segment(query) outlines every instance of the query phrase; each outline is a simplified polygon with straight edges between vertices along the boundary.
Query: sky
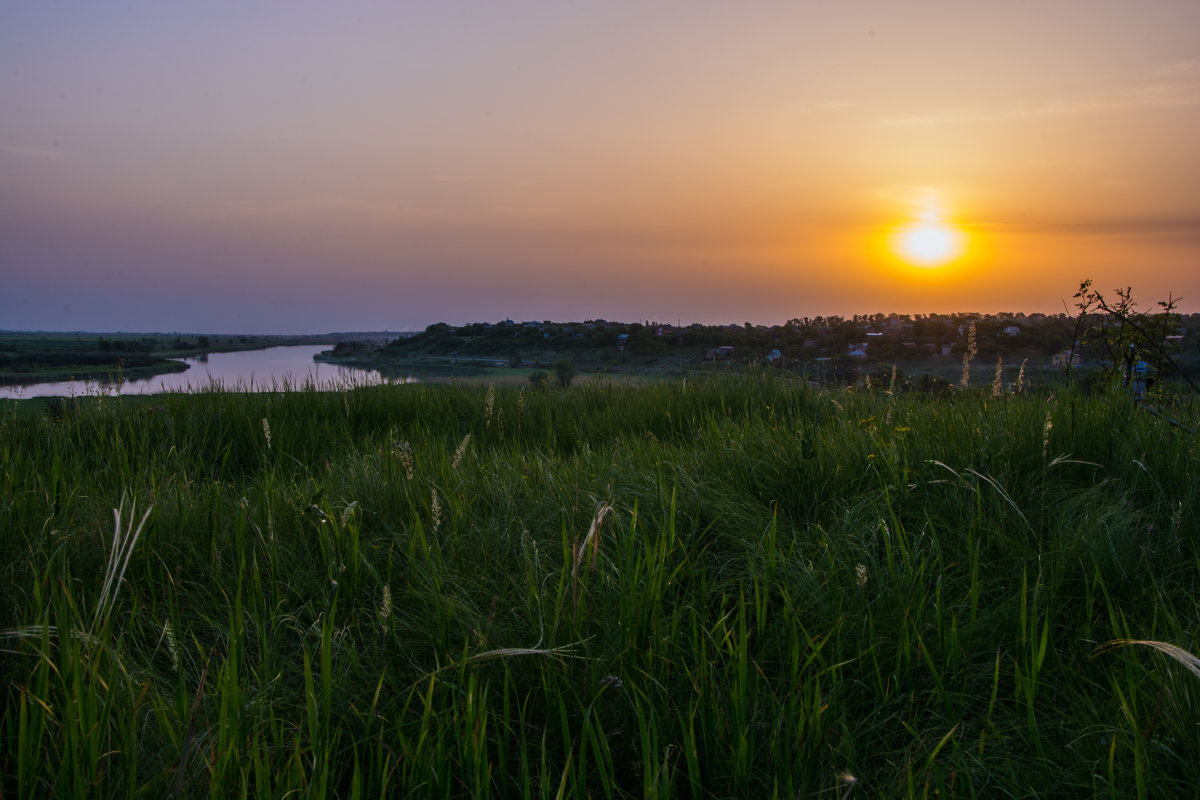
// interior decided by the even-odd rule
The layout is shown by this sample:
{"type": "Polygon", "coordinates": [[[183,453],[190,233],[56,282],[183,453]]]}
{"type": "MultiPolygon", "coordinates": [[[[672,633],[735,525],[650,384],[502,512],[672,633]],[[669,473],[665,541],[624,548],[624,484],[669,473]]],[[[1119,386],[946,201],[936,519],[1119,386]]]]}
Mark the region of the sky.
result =
{"type": "Polygon", "coordinates": [[[276,333],[421,329],[432,323],[544,319],[780,324],[794,317],[855,313],[1062,312],[1084,277],[1106,292],[1128,285],[1145,308],[1178,296],[1185,311],[1200,311],[1200,7],[1196,0],[737,2],[662,0],[463,2],[107,2],[15,0],[0,5],[0,329],[276,333]],[[930,266],[896,244],[906,228],[935,225],[958,245],[948,263],[930,266]]]}

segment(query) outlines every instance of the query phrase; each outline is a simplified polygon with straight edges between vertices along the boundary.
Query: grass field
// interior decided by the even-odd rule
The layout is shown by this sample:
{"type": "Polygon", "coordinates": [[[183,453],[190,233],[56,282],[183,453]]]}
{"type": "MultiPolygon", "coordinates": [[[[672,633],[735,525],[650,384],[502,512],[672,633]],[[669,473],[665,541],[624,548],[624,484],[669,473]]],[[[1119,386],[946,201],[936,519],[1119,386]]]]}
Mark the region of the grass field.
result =
{"type": "Polygon", "coordinates": [[[50,415],[20,416],[11,404],[0,429],[1,674],[3,678],[3,798],[84,797],[906,797],[1193,796],[1200,779],[1200,447],[1196,406],[1161,408],[1184,428],[1136,409],[1126,394],[991,397],[987,386],[946,399],[850,390],[822,392],[758,374],[634,385],[591,381],[568,390],[479,385],[377,386],[337,392],[165,395],[146,401],[84,397],[50,415]]]}

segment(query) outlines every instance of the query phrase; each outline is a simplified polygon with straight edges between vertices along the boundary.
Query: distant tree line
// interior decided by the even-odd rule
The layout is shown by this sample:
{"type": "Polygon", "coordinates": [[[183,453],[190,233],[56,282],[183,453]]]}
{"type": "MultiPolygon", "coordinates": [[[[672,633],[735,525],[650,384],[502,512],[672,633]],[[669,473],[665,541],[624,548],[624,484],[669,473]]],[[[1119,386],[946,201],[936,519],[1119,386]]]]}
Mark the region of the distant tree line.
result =
{"type": "MultiPolygon", "coordinates": [[[[460,327],[438,322],[419,334],[394,340],[383,351],[396,356],[448,355],[499,358],[519,364],[526,354],[580,355],[600,351],[620,360],[674,357],[701,359],[713,348],[731,347],[732,361],[763,360],[775,351],[785,360],[837,359],[863,343],[870,362],[913,361],[962,353],[970,325],[975,325],[979,359],[1049,357],[1073,349],[1095,359],[1103,356],[1102,337],[1095,337],[1095,327],[1103,324],[1093,308],[1086,327],[1090,336],[1082,337],[1077,314],[971,313],[941,314],[881,314],[792,318],[782,325],[690,325],[685,327],[649,322],[620,323],[600,319],[574,323],[538,322],[471,323],[460,327]]],[[[1200,353],[1200,314],[1181,315],[1172,311],[1153,320],[1163,353],[1168,345],[1178,351],[1200,353]]]]}
{"type": "MultiPolygon", "coordinates": [[[[79,366],[84,367],[100,367],[116,365],[117,361],[113,356],[97,352],[61,351],[42,350],[21,353],[7,352],[0,352],[0,371],[20,373],[51,367],[79,366]]],[[[136,354],[122,355],[119,361],[126,367],[149,366],[163,362],[160,357],[136,354]]]]}

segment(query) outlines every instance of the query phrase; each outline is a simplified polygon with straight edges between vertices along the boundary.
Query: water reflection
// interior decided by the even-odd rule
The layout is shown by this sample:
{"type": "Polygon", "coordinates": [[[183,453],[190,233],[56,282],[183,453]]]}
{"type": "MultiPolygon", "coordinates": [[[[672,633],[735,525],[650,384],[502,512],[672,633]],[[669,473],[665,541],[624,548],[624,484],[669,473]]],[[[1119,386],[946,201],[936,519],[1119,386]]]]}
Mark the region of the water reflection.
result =
{"type": "Polygon", "coordinates": [[[329,345],[300,345],[227,353],[212,353],[182,360],[189,366],[186,371],[122,381],[119,385],[113,381],[81,380],[42,383],[33,385],[0,387],[0,398],[26,398],[42,396],[75,396],[109,394],[153,394],[169,392],[230,391],[279,391],[301,389],[327,390],[395,382],[410,382],[414,379],[407,374],[384,375],[377,370],[366,370],[313,361],[313,355],[329,349],[329,345]]]}

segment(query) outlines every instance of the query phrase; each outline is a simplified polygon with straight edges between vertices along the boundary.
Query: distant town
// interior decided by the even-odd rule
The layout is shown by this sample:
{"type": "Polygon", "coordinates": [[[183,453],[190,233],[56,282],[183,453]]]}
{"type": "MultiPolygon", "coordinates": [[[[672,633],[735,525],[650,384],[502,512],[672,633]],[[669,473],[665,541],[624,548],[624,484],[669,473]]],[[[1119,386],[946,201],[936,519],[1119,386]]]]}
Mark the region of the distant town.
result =
{"type": "MultiPolygon", "coordinates": [[[[935,374],[959,369],[974,326],[975,363],[995,363],[998,358],[1014,368],[1026,359],[1030,369],[1067,369],[1112,361],[1118,355],[1112,351],[1111,320],[1097,317],[1014,313],[897,314],[797,317],[781,325],[683,325],[648,321],[627,323],[596,319],[581,322],[515,321],[461,325],[438,323],[384,345],[355,341],[339,342],[329,354],[330,360],[369,364],[401,359],[452,359],[488,361],[513,367],[542,365],[566,358],[584,370],[615,372],[693,368],[709,364],[747,365],[758,363],[786,370],[816,371],[829,379],[846,380],[882,365],[902,364],[908,371],[935,374]]],[[[1200,314],[1167,314],[1142,317],[1151,338],[1158,338],[1157,349],[1181,362],[1200,361],[1200,314]]],[[[1154,341],[1142,346],[1148,356],[1158,353],[1154,341]]]]}

